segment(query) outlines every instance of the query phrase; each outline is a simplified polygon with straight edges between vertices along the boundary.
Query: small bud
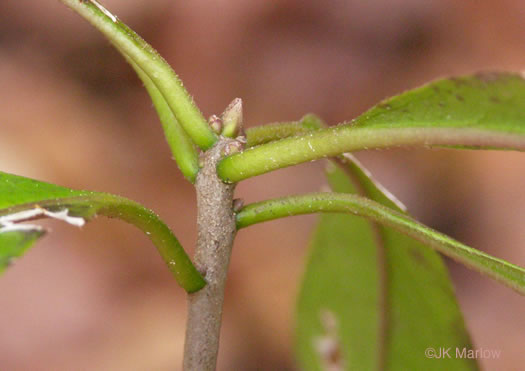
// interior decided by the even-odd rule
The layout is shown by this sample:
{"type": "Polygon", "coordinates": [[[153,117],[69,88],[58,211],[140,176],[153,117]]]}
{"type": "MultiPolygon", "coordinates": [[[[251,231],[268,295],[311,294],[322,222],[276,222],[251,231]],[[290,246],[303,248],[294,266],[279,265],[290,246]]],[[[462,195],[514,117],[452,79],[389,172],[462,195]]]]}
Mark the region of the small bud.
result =
{"type": "Polygon", "coordinates": [[[235,98],[229,105],[225,110],[222,115],[223,126],[222,135],[226,137],[235,138],[239,133],[242,128],[243,122],[243,117],[242,100],[239,98],[235,98]]]}
{"type": "Polygon", "coordinates": [[[199,155],[198,164],[200,168],[204,167],[205,161],[203,154],[201,154],[199,155]]]}
{"type": "Polygon", "coordinates": [[[232,141],[232,142],[227,144],[224,148],[223,153],[224,156],[228,156],[239,152],[244,148],[244,145],[240,142],[236,141],[232,141]]]}
{"type": "Polygon", "coordinates": [[[240,211],[244,205],[244,200],[240,198],[238,198],[233,200],[233,211],[236,213],[240,211]]]}
{"type": "Polygon", "coordinates": [[[223,127],[223,120],[216,115],[212,115],[208,120],[208,123],[211,129],[217,134],[221,134],[223,127]]]}
{"type": "Polygon", "coordinates": [[[247,143],[247,139],[246,136],[242,135],[235,137],[235,139],[238,143],[239,142],[244,145],[247,143]]]}

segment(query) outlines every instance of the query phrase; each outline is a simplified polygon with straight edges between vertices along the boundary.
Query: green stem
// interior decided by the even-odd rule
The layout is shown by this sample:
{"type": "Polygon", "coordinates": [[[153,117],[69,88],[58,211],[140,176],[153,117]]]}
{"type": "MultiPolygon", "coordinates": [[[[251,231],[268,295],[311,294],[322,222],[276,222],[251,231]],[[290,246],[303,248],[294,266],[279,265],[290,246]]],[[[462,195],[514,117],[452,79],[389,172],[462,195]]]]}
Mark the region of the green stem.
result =
{"type": "Polygon", "coordinates": [[[511,134],[488,130],[464,128],[453,129],[447,128],[377,128],[355,127],[350,123],[306,133],[302,135],[291,137],[250,148],[240,153],[224,158],[218,165],[218,174],[225,182],[236,182],[282,168],[322,158],[334,156],[347,152],[378,148],[385,148],[403,146],[471,146],[483,148],[502,148],[525,151],[525,137],[511,134]]]}
{"type": "Polygon", "coordinates": [[[391,227],[420,241],[449,257],[512,288],[521,294],[525,294],[525,269],[489,255],[465,245],[443,234],[423,225],[404,214],[390,209],[366,198],[354,195],[334,193],[314,193],[304,195],[288,197],[260,202],[248,205],[237,214],[237,228],[244,228],[254,224],[289,216],[322,212],[335,212],[350,213],[362,216],[391,227]]]}
{"type": "Polygon", "coordinates": [[[196,144],[203,149],[208,149],[217,141],[217,137],[209,127],[202,114],[199,110],[175,73],[164,59],[148,44],[132,30],[97,3],[87,0],[59,0],[83,17],[101,32],[140,67],[154,83],[161,93],[177,119],[184,129],[196,144]]]}

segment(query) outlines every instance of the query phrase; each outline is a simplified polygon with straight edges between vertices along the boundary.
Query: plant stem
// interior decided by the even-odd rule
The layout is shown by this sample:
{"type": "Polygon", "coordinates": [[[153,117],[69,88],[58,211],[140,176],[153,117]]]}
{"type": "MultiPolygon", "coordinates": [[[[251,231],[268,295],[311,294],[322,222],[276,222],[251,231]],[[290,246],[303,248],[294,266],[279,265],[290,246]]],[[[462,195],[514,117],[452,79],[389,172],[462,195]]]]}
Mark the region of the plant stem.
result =
{"type": "Polygon", "coordinates": [[[230,145],[237,141],[227,138],[221,138],[214,147],[203,154],[203,166],[197,176],[196,183],[198,214],[197,218],[198,228],[197,246],[194,260],[197,268],[204,276],[208,284],[201,290],[188,296],[188,315],[184,353],[184,370],[215,370],[218,352],[224,291],[231,251],[236,230],[236,223],[233,208],[233,197],[234,185],[225,183],[217,176],[216,165],[230,145]]]}

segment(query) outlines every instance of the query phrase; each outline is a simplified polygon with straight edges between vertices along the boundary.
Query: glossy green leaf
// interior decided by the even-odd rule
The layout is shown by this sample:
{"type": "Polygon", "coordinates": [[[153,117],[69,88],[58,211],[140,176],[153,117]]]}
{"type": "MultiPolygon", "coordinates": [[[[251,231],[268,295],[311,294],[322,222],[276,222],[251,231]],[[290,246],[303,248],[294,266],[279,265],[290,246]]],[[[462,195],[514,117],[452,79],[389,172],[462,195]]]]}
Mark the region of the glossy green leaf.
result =
{"type": "Polygon", "coordinates": [[[208,149],[216,142],[218,138],[209,127],[207,122],[178,77],[166,61],[148,43],[95,0],[59,0],[76,12],[89,22],[108,38],[117,48],[123,54],[141,68],[161,94],[177,120],[194,142],[203,149],[208,149]]]}
{"type": "MultiPolygon", "coordinates": [[[[385,100],[357,118],[354,123],[355,127],[394,128],[421,128],[474,129],[493,134],[515,134],[519,143],[523,143],[525,132],[525,80],[523,74],[488,72],[463,77],[449,78],[436,81],[385,100]]],[[[490,143],[490,135],[485,143],[479,138],[480,142],[476,144],[476,138],[472,138],[472,142],[466,145],[493,146],[505,148],[507,145],[503,140],[501,144],[490,143]]],[[[454,130],[448,130],[449,140],[454,142],[454,130]]],[[[461,141],[454,143],[448,143],[443,139],[440,144],[462,145],[461,141]]],[[[509,141],[508,146],[513,149],[513,144],[509,141]]]]}
{"type": "Polygon", "coordinates": [[[385,100],[350,123],[291,137],[250,148],[242,152],[225,158],[218,165],[218,173],[224,181],[235,182],[271,171],[300,163],[359,150],[405,146],[450,146],[462,148],[525,150],[525,80],[522,75],[507,73],[491,73],[464,77],[440,80],[389,99],[385,100]]]}
{"type": "MultiPolygon", "coordinates": [[[[468,334],[445,266],[437,253],[419,242],[389,227],[377,223],[369,222],[368,226],[362,227],[358,233],[348,236],[341,246],[346,247],[350,254],[357,250],[370,249],[377,252],[376,260],[360,261],[361,264],[370,264],[376,268],[377,280],[369,281],[356,270],[347,269],[341,286],[353,287],[357,281],[364,286],[378,285],[372,290],[378,293],[377,306],[369,306],[367,316],[358,317],[349,305],[336,315],[340,320],[357,323],[377,321],[377,340],[366,345],[376,352],[377,367],[371,368],[348,364],[347,369],[373,369],[396,370],[418,369],[431,370],[467,370],[478,369],[475,360],[456,357],[456,350],[472,349],[468,334]],[[450,348],[451,357],[440,359],[428,358],[426,352],[429,347],[437,351],[450,348]],[[362,234],[375,234],[373,239],[363,240],[362,234]]],[[[366,172],[352,158],[348,157],[337,160],[343,170],[336,167],[330,167],[327,175],[334,192],[358,193],[399,212],[403,212],[402,205],[380,186],[373,181],[366,172]]],[[[346,232],[356,220],[354,216],[335,214],[329,217],[340,219],[341,225],[339,229],[323,227],[323,219],[317,231],[317,235],[335,236],[346,232]]],[[[340,334],[343,340],[345,336],[357,341],[363,338],[355,331],[340,334]]],[[[331,270],[327,261],[318,262],[310,261],[311,265],[325,265],[325,270],[331,270]]],[[[313,249],[323,250],[331,246],[326,244],[314,245],[313,249]]],[[[328,292],[331,283],[327,280],[324,292],[328,292]]],[[[345,264],[335,259],[330,263],[343,265],[345,264]]],[[[354,260],[361,258],[361,251],[358,256],[350,256],[354,260]]],[[[339,297],[345,297],[337,293],[332,293],[339,297]]]]}
{"type": "Polygon", "coordinates": [[[156,214],[135,202],[118,196],[97,192],[79,191],[6,173],[0,172],[0,272],[14,259],[22,255],[44,232],[41,226],[20,223],[43,217],[56,218],[78,226],[98,215],[117,218],[134,225],[143,231],[155,245],[177,281],[183,288],[189,292],[197,291],[205,285],[205,281],[195,268],[179,242],[168,227],[162,222],[156,214]]]}

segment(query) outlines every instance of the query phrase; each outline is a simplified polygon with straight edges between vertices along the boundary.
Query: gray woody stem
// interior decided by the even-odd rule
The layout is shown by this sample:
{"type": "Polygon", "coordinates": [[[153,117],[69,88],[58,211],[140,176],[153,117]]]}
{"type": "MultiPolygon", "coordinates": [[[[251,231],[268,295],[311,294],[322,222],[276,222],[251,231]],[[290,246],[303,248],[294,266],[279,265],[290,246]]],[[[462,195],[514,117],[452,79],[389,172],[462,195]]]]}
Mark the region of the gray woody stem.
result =
{"type": "Polygon", "coordinates": [[[197,176],[196,181],[198,215],[197,219],[198,227],[198,234],[197,245],[194,262],[198,270],[204,275],[207,285],[201,290],[188,296],[188,315],[184,353],[184,371],[201,371],[215,370],[218,351],[225,283],[236,227],[235,218],[232,205],[234,185],[225,183],[218,178],[216,171],[216,164],[224,154],[241,145],[237,141],[226,138],[221,138],[214,147],[204,153],[202,158],[203,166],[197,176]]]}

